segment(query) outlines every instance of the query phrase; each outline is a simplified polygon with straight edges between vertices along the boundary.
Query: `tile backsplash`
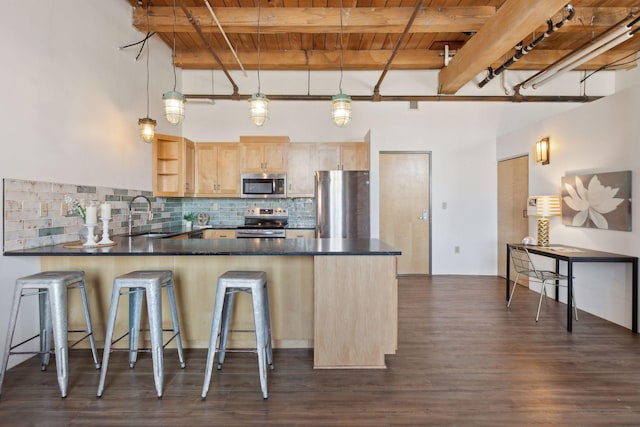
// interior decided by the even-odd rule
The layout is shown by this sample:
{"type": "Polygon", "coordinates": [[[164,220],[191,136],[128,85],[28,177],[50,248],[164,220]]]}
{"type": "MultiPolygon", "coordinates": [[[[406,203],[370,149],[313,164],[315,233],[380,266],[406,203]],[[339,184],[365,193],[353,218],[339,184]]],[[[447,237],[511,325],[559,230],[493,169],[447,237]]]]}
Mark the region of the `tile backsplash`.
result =
{"type": "MultiPolygon", "coordinates": [[[[97,204],[107,201],[111,206],[112,219],[109,224],[109,235],[125,234],[128,230],[128,204],[135,196],[142,195],[147,196],[152,203],[153,219],[148,221],[145,214],[146,204],[141,198],[134,203],[133,226],[134,231],[145,231],[171,226],[180,226],[184,213],[191,212],[203,212],[210,215],[209,225],[219,228],[233,228],[243,224],[243,215],[246,208],[255,206],[268,208],[285,207],[289,210],[289,226],[296,228],[315,228],[315,203],[313,198],[277,199],[240,199],[168,198],[154,197],[152,193],[138,190],[10,179],[3,179],[4,242],[4,251],[23,249],[77,241],[83,224],[81,217],[69,213],[65,196],[87,203],[91,201],[97,204]]],[[[102,229],[100,224],[96,229],[100,234],[102,229]]]]}
{"type": "MultiPolygon", "coordinates": [[[[135,190],[68,184],[10,179],[3,179],[4,239],[4,251],[30,248],[75,241],[79,239],[79,233],[84,224],[82,218],[69,212],[64,195],[85,203],[92,201],[98,204],[105,201],[111,204],[112,219],[109,224],[110,235],[123,234],[128,231],[128,204],[135,196],[144,195],[152,201],[153,220],[148,221],[145,214],[146,207],[144,201],[134,203],[133,226],[134,230],[146,230],[174,223],[179,224],[183,215],[181,203],[171,202],[164,198],[153,197],[152,193],[135,190]]],[[[102,231],[101,223],[96,229],[99,235],[102,231]]]]}

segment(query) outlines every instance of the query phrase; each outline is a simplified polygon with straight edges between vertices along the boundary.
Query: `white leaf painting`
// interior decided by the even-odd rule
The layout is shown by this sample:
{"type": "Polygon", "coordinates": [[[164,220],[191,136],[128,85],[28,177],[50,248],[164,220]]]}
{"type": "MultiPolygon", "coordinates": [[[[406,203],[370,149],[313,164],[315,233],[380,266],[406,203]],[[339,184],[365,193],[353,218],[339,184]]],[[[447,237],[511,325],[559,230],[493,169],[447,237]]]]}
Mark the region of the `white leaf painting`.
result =
{"type": "Polygon", "coordinates": [[[604,229],[630,230],[630,171],[569,177],[563,178],[563,223],[574,226],[604,229]],[[610,185],[602,184],[601,178],[605,179],[610,185]],[[625,211],[618,214],[617,210],[621,210],[624,206],[625,211]],[[584,182],[589,182],[585,188],[584,182]]]}

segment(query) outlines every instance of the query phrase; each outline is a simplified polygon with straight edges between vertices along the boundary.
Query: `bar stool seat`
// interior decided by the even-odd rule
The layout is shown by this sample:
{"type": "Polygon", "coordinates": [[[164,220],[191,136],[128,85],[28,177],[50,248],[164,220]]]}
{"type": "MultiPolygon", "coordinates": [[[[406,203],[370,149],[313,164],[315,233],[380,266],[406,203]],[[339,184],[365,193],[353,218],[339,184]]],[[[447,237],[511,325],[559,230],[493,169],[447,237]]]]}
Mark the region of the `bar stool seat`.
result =
{"type": "Polygon", "coordinates": [[[267,384],[267,365],[273,370],[270,317],[266,273],[262,271],[228,271],[219,277],[214,307],[211,333],[205,371],[205,378],[201,396],[205,400],[210,384],[215,353],[218,352],[218,363],[217,368],[221,369],[227,351],[242,352],[253,352],[257,353],[262,394],[264,399],[268,399],[267,384]],[[227,341],[230,330],[230,322],[233,308],[234,296],[237,292],[243,292],[251,294],[252,298],[256,343],[256,349],[237,349],[231,350],[227,349],[227,341]]]}
{"type": "Polygon", "coordinates": [[[102,367],[97,396],[101,397],[103,393],[109,358],[111,351],[127,351],[129,355],[129,364],[132,369],[135,365],[139,351],[149,351],[149,349],[139,349],[138,345],[140,329],[140,322],[143,296],[146,292],[147,309],[149,320],[149,328],[155,388],[158,398],[162,398],[163,388],[163,350],[169,343],[175,339],[181,369],[186,366],[184,359],[177,312],[172,271],[164,270],[155,271],[135,271],[114,278],[111,303],[108,318],[102,367]],[[113,340],[119,297],[124,294],[129,294],[129,330],[118,338],[113,340]],[[172,320],[173,329],[162,329],[162,288],[167,290],[172,320]],[[129,337],[129,347],[125,349],[115,349],[111,346],[127,336],[129,337]],[[173,332],[172,336],[163,345],[163,332],[173,332]]]}
{"type": "Polygon", "coordinates": [[[2,366],[0,370],[0,392],[5,375],[10,355],[19,354],[41,354],[41,370],[45,371],[49,363],[51,354],[55,354],[58,383],[62,398],[67,397],[68,377],[68,349],[89,337],[93,359],[96,369],[100,369],[92,326],[85,286],[85,271],[46,271],[17,279],[15,284],[15,288],[2,366]],[[13,341],[20,303],[23,296],[39,296],[39,311],[40,333],[13,346],[13,341]],[[86,325],[86,330],[68,330],[67,294],[70,289],[80,289],[86,325]],[[40,340],[40,351],[13,351],[17,348],[37,338],[40,340]],[[68,345],[68,333],[85,333],[72,344],[68,345]],[[53,334],[54,350],[51,349],[51,340],[53,334]]]}

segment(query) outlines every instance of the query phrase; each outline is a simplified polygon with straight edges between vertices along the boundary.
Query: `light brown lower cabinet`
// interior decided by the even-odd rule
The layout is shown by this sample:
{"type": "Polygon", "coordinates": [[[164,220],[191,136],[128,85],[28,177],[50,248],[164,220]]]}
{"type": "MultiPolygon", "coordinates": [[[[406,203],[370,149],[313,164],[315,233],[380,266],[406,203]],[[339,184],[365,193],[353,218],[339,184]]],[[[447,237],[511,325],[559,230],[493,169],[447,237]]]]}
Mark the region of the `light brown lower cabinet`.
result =
{"type": "Polygon", "coordinates": [[[204,229],[203,232],[203,239],[235,239],[235,229],[204,229]]]}
{"type": "MultiPolygon", "coordinates": [[[[88,296],[96,341],[103,346],[113,280],[117,276],[134,270],[155,269],[169,269],[173,271],[183,345],[188,348],[208,348],[217,278],[227,270],[260,270],[267,271],[273,343],[275,348],[314,348],[314,367],[323,369],[334,368],[385,368],[385,354],[394,354],[397,347],[397,289],[395,256],[121,256],[49,256],[41,258],[43,270],[85,270],[88,296]]],[[[234,309],[231,329],[253,329],[250,295],[238,294],[234,309]]],[[[81,300],[74,294],[69,294],[69,329],[82,329],[84,319],[81,300]]],[[[252,334],[230,334],[229,347],[246,348],[256,346],[252,334]]],[[[124,302],[118,308],[124,312],[117,318],[116,333],[127,331],[128,321],[124,311],[129,305],[124,302]]],[[[164,313],[170,311],[165,297],[163,304],[164,313]]],[[[164,316],[165,325],[169,328],[170,316],[164,316]]],[[[148,347],[148,336],[140,335],[148,347]]],[[[117,345],[126,345],[125,339],[117,345]]]]}

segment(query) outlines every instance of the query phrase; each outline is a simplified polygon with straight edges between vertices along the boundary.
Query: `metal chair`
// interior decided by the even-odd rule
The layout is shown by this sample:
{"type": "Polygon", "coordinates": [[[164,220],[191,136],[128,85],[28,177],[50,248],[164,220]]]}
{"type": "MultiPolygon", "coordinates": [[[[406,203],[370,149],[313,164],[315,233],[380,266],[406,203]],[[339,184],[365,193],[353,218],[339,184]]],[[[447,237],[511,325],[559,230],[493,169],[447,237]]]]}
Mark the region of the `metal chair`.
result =
{"type": "Polygon", "coordinates": [[[68,377],[68,349],[89,337],[93,359],[96,369],[100,369],[86,293],[84,271],[46,271],[17,279],[11,311],[2,367],[0,371],[0,391],[6,373],[9,356],[15,354],[41,354],[41,370],[45,371],[49,363],[51,354],[55,354],[58,383],[62,398],[67,397],[68,377]],[[13,341],[20,303],[23,296],[39,296],[39,307],[40,333],[13,346],[13,341]],[[67,295],[69,289],[80,289],[86,325],[86,330],[68,330],[67,295]],[[37,338],[40,340],[40,351],[13,351],[17,348],[37,338]],[[68,342],[68,334],[81,332],[85,334],[69,346],[68,342]],[[52,334],[55,350],[51,349],[52,334]]]}
{"type": "Polygon", "coordinates": [[[214,305],[212,326],[208,353],[205,371],[205,378],[201,396],[205,400],[210,384],[215,355],[218,351],[218,360],[217,369],[220,370],[224,361],[226,352],[257,352],[261,389],[264,399],[268,399],[267,384],[267,365],[273,370],[270,317],[266,273],[262,271],[228,271],[219,277],[216,296],[214,305]],[[256,349],[237,349],[231,350],[227,349],[227,341],[230,330],[230,324],[234,301],[234,297],[237,292],[245,292],[251,294],[252,298],[256,341],[256,349]]]}
{"type": "MultiPolygon", "coordinates": [[[[536,316],[536,322],[538,321],[543,297],[547,297],[546,286],[550,285],[558,287],[567,287],[566,283],[570,277],[552,271],[544,270],[540,270],[536,268],[526,247],[522,246],[509,245],[511,260],[511,264],[516,272],[516,275],[507,306],[509,308],[518,283],[519,275],[524,275],[530,278],[540,281],[542,285],[536,316]]],[[[577,307],[575,303],[575,291],[573,291],[571,296],[576,320],[578,320],[578,314],[577,307]]]]}
{"type": "Polygon", "coordinates": [[[97,394],[98,398],[102,396],[104,388],[110,353],[117,350],[129,352],[129,364],[132,369],[135,365],[138,352],[143,350],[138,347],[142,301],[143,294],[146,292],[147,307],[151,345],[151,350],[155,388],[158,398],[162,398],[163,388],[163,349],[175,338],[180,367],[185,368],[173,283],[173,271],[160,270],[158,271],[135,271],[119,276],[114,279],[111,304],[108,318],[101,374],[97,394]],[[117,339],[113,340],[119,297],[123,294],[129,294],[129,330],[117,339]],[[162,326],[162,301],[161,292],[163,288],[167,290],[173,325],[173,329],[164,330],[162,326]],[[117,342],[129,335],[129,347],[125,349],[112,349],[112,345],[117,342]],[[172,336],[163,344],[163,332],[173,331],[172,336]]]}

